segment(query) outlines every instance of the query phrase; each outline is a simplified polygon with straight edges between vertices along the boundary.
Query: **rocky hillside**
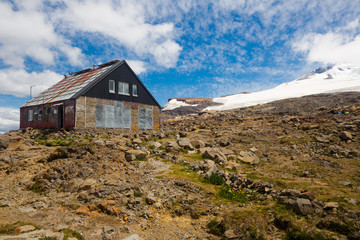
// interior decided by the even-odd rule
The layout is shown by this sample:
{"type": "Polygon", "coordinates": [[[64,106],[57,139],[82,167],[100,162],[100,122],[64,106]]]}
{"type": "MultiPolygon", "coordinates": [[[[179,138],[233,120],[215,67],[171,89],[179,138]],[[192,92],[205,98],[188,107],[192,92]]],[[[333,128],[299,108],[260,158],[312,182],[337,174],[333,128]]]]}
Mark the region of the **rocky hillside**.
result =
{"type": "Polygon", "coordinates": [[[360,134],[360,93],[355,93],[320,95],[280,101],[225,112],[207,112],[167,121],[159,132],[119,132],[111,130],[66,131],[48,132],[30,129],[0,135],[0,239],[315,239],[360,239],[360,134]]]}

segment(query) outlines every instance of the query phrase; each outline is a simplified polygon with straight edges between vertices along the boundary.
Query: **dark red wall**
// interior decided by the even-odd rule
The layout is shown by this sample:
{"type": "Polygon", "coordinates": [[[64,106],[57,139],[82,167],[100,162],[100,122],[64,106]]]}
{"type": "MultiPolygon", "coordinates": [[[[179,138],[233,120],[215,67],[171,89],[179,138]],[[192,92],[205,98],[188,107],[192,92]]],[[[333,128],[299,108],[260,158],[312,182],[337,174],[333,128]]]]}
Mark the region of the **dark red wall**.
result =
{"type": "Polygon", "coordinates": [[[69,100],[47,104],[40,105],[27,107],[22,107],[20,110],[20,128],[25,128],[29,127],[36,128],[58,128],[58,111],[55,115],[54,109],[58,109],[58,104],[63,104],[63,127],[68,128],[75,127],[75,100],[69,100]],[[28,121],[28,110],[33,109],[33,121],[28,121]],[[42,115],[40,120],[38,120],[38,115],[34,113],[41,109],[42,115]],[[47,107],[51,109],[50,113],[47,113],[46,111],[47,107]]]}

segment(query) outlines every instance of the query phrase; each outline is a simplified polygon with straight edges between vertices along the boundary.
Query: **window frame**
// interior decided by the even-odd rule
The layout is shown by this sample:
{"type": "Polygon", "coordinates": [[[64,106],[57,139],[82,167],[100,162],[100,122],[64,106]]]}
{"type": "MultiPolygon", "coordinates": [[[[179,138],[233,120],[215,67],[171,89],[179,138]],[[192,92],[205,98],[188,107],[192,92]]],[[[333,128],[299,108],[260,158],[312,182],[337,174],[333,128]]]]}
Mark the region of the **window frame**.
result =
{"type": "Polygon", "coordinates": [[[118,84],[118,94],[123,95],[130,96],[130,86],[129,86],[130,84],[128,83],[119,81],[118,84]],[[126,88],[125,90],[124,86],[127,86],[127,92],[125,92],[126,88]]]}
{"type": "Polygon", "coordinates": [[[137,97],[138,97],[138,91],[137,84],[132,84],[132,96],[137,97]],[[134,89],[135,91],[136,89],[136,95],[135,93],[134,89]]]}
{"type": "Polygon", "coordinates": [[[109,93],[111,93],[115,94],[116,91],[115,80],[109,80],[109,93]],[[113,86],[113,89],[111,89],[111,86],[113,86]]]}

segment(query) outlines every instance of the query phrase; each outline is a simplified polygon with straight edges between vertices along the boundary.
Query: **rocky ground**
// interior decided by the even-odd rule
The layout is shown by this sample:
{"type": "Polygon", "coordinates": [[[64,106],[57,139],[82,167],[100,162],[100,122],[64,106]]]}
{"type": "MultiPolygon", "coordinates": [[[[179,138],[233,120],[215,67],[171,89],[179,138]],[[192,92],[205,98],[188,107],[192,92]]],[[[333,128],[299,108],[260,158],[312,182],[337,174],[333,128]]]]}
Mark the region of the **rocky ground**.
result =
{"type": "Polygon", "coordinates": [[[360,93],[322,95],[281,101],[232,111],[202,113],[166,121],[160,131],[130,133],[107,130],[66,131],[48,132],[32,129],[7,133],[0,137],[0,239],[211,239],[360,239],[360,160],[360,93]]]}

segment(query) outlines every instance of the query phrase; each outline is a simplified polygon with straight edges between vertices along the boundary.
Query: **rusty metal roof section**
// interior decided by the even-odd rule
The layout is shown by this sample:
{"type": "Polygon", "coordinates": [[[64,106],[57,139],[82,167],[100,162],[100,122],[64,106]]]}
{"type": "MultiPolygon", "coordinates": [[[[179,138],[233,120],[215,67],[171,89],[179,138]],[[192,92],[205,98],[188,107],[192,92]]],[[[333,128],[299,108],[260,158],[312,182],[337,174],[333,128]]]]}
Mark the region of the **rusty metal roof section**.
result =
{"type": "Polygon", "coordinates": [[[70,99],[75,98],[75,95],[77,95],[90,85],[95,82],[97,82],[101,77],[101,79],[125,61],[115,60],[110,62],[99,65],[95,68],[90,68],[86,69],[73,73],[51,87],[41,93],[36,97],[32,99],[21,107],[33,106],[38,105],[56,102],[70,99]]]}

